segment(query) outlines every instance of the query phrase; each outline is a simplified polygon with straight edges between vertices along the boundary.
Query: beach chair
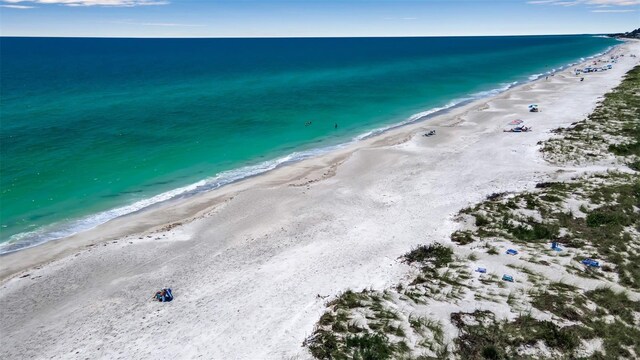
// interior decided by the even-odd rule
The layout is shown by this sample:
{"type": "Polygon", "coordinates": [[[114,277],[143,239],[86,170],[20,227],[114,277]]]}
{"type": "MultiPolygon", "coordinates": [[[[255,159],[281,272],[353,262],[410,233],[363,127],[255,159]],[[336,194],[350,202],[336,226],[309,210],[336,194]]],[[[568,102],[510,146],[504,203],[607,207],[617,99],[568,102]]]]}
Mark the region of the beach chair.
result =
{"type": "Polygon", "coordinates": [[[508,249],[506,252],[506,254],[511,255],[517,255],[518,253],[518,251],[514,249],[508,249]]]}

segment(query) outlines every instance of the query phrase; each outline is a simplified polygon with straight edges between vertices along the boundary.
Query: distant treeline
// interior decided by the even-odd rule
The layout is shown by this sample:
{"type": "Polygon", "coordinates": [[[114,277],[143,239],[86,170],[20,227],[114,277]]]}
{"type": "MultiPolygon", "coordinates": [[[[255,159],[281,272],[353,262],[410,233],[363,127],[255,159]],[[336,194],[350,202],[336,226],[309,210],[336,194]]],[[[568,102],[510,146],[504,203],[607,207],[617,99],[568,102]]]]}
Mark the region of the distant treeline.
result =
{"type": "Polygon", "coordinates": [[[639,28],[632,31],[624,33],[609,34],[608,36],[612,37],[625,38],[631,38],[640,39],[640,28],[639,28]]]}

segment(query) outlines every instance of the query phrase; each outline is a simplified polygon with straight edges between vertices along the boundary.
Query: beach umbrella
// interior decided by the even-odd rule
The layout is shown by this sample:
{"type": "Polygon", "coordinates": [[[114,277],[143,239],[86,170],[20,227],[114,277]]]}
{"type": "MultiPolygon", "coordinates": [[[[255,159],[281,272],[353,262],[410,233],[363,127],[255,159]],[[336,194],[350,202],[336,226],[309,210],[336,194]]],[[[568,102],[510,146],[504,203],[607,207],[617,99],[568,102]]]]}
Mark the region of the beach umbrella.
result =
{"type": "Polygon", "coordinates": [[[514,120],[508,123],[510,125],[517,125],[522,123],[523,121],[518,119],[516,120],[514,120]]]}
{"type": "Polygon", "coordinates": [[[536,104],[531,104],[527,107],[529,107],[529,109],[536,108],[539,106],[536,104]]]}

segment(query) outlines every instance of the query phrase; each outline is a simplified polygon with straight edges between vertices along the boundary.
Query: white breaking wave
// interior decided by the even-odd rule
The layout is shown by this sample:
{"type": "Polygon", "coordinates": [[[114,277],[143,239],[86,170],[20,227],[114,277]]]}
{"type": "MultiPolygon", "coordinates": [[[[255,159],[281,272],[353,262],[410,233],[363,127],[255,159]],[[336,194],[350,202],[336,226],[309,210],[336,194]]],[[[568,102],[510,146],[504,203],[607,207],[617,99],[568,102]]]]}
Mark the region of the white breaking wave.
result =
{"type": "Polygon", "coordinates": [[[515,82],[507,83],[502,84],[500,87],[493,89],[476,93],[472,95],[471,99],[478,99],[486,97],[494,96],[506,91],[517,85],[518,83],[516,80],[515,82]]]}
{"type": "Polygon", "coordinates": [[[531,81],[536,80],[540,78],[546,74],[542,73],[537,73],[539,74],[534,74],[528,77],[529,80],[531,81]]]}
{"type": "Polygon", "coordinates": [[[356,136],[352,140],[352,142],[360,141],[381,134],[390,130],[410,124],[416,122],[425,118],[429,116],[454,107],[469,99],[459,99],[451,102],[444,106],[435,108],[415,114],[409,117],[405,120],[401,122],[397,123],[384,127],[378,128],[356,136]]]}

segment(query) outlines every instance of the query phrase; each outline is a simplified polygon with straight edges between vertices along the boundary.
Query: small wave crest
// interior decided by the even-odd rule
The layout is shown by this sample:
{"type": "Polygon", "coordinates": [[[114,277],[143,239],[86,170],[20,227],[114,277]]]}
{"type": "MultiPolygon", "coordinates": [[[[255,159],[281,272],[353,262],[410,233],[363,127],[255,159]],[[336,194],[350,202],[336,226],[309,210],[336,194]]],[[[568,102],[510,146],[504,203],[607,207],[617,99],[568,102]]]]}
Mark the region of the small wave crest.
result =
{"type": "Polygon", "coordinates": [[[539,74],[534,74],[529,76],[528,79],[528,80],[533,81],[538,79],[542,77],[543,76],[545,76],[545,73],[537,73],[539,74]]]}
{"type": "Polygon", "coordinates": [[[519,82],[515,81],[514,82],[506,83],[500,85],[500,87],[485,91],[478,92],[472,95],[471,98],[472,100],[488,97],[497,95],[510,89],[517,85],[519,82]]]}
{"type": "Polygon", "coordinates": [[[421,112],[412,115],[405,120],[391,125],[375,129],[359,135],[354,137],[352,140],[354,142],[364,140],[381,134],[390,130],[404,126],[422,120],[428,116],[432,116],[443,111],[450,109],[458,105],[463,102],[468,100],[468,98],[464,98],[462,99],[458,99],[451,102],[444,106],[434,108],[421,112]]]}
{"type": "Polygon", "coordinates": [[[455,99],[443,106],[434,108],[411,115],[405,120],[388,126],[375,129],[359,135],[353,138],[353,141],[359,141],[376,136],[390,130],[404,126],[413,123],[424,120],[429,117],[433,117],[451,109],[457,107],[474,100],[499,94],[510,89],[518,84],[518,82],[503,83],[497,88],[485,91],[478,92],[469,96],[455,99]]]}

